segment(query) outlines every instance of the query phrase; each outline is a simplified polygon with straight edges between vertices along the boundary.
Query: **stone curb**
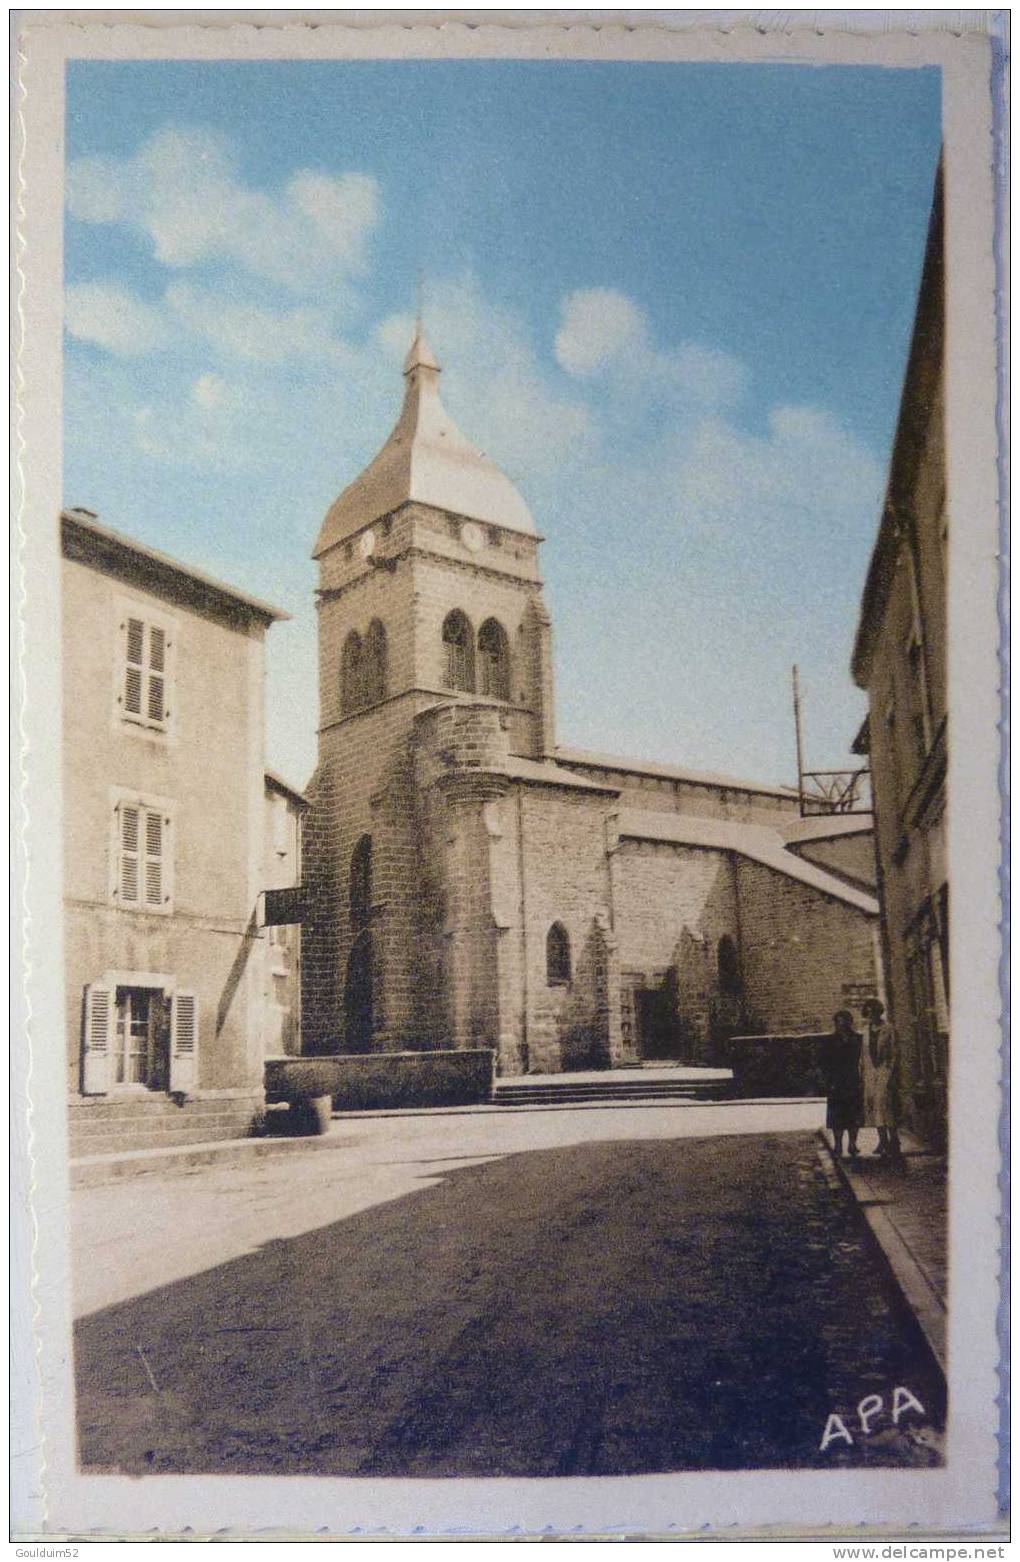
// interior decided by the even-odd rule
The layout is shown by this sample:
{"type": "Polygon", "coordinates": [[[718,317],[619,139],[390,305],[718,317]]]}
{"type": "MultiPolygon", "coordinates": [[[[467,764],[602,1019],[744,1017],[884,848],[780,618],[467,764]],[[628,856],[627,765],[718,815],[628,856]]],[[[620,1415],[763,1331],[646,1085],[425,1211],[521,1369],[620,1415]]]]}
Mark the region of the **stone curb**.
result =
{"type": "Polygon", "coordinates": [[[947,1371],[947,1316],[945,1302],[889,1216],[885,1205],[867,1201],[845,1168],[835,1156],[824,1134],[820,1129],[817,1136],[820,1158],[830,1180],[837,1179],[855,1201],[885,1259],[888,1268],[905,1302],[913,1314],[944,1376],[947,1371]]]}
{"type": "Polygon", "coordinates": [[[455,1106],[357,1109],[333,1111],[333,1121],[349,1122],[369,1118],[441,1115],[506,1115],[519,1112],[619,1111],[709,1108],[815,1106],[824,1105],[824,1097],[771,1097],[708,1099],[682,1098],[677,1097],[589,1100],[556,1102],[498,1101],[473,1105],[455,1106]]]}

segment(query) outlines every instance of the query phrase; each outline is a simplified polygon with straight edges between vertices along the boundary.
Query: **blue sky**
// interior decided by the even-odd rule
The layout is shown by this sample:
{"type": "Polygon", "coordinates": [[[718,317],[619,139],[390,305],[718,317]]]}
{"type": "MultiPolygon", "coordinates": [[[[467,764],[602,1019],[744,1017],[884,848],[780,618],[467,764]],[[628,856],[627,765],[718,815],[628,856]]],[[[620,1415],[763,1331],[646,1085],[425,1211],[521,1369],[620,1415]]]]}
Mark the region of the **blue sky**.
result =
{"type": "Polygon", "coordinates": [[[405,62],[76,62],[68,68],[64,495],[114,526],[278,603],[295,617],[269,634],[268,760],[301,784],[314,765],[316,712],[312,545],[324,509],[381,444],[395,419],[419,273],[429,334],[444,368],[443,397],[462,428],[517,480],[546,539],[543,566],[554,629],[559,741],[776,781],[794,776],[789,665],[801,664],[809,763],[841,765],[864,708],[847,672],[861,584],[878,518],[907,349],[940,134],[939,72],[832,67],[411,61],[405,62]]]}

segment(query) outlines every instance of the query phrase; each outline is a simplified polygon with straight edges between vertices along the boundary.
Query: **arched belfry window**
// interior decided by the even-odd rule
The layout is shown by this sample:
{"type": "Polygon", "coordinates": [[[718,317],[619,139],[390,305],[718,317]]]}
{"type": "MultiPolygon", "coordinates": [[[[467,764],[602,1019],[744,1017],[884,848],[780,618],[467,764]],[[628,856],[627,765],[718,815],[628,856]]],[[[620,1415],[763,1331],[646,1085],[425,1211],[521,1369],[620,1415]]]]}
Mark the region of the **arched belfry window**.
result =
{"type": "Polygon", "coordinates": [[[372,838],[367,833],[359,839],[352,854],[350,874],[350,918],[352,930],[356,933],[369,926],[372,903],[372,838]]]}
{"type": "Polygon", "coordinates": [[[503,627],[496,619],[490,618],[481,626],[478,636],[478,650],[481,693],[494,699],[507,700],[511,699],[511,676],[509,639],[503,627]]]}
{"type": "Polygon", "coordinates": [[[719,939],[717,955],[719,989],[721,993],[737,997],[742,994],[742,982],[737,950],[733,939],[727,934],[719,939]]]}
{"type": "Polygon", "coordinates": [[[443,624],[442,637],[445,661],[444,680],[447,687],[458,691],[471,693],[475,691],[473,640],[471,625],[465,614],[458,609],[448,614],[443,624]]]}
{"type": "Polygon", "coordinates": [[[379,619],[374,619],[370,625],[364,642],[363,653],[363,684],[364,704],[374,704],[384,699],[387,691],[387,640],[385,628],[379,619]]]}
{"type": "Polygon", "coordinates": [[[355,631],[350,631],[344,643],[341,668],[341,708],[345,715],[361,708],[364,703],[364,668],[363,645],[360,635],[355,631]]]}
{"type": "Polygon", "coordinates": [[[546,946],[547,981],[549,985],[568,985],[571,979],[571,960],[569,934],[561,922],[553,922],[547,934],[546,946]]]}

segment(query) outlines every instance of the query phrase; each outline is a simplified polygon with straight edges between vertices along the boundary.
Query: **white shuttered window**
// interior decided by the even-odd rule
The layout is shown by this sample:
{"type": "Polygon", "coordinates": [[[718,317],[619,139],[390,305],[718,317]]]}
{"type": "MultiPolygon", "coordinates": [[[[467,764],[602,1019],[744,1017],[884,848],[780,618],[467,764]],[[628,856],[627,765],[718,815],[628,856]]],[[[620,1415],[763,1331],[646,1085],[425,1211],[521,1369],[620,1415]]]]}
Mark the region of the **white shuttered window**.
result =
{"type": "Polygon", "coordinates": [[[125,908],[165,913],[172,909],[171,819],[163,803],[120,799],[115,808],[114,831],[116,862],[113,887],[113,902],[125,908]]]}
{"type": "Polygon", "coordinates": [[[120,714],[127,721],[160,730],[166,729],[170,716],[170,664],[172,643],[167,626],[125,609],[120,626],[123,667],[117,697],[120,714]]]}
{"type": "Polygon", "coordinates": [[[114,993],[104,982],[90,984],[85,990],[84,1025],[81,1083],[82,1093],[88,1095],[103,1095],[109,1090],[111,1038],[114,1008],[114,993]]]}
{"type": "Polygon", "coordinates": [[[199,1031],[198,1005],[196,995],[188,990],[178,989],[172,1000],[170,1079],[170,1092],[187,1094],[195,1088],[197,1072],[197,1058],[199,1031]]]}

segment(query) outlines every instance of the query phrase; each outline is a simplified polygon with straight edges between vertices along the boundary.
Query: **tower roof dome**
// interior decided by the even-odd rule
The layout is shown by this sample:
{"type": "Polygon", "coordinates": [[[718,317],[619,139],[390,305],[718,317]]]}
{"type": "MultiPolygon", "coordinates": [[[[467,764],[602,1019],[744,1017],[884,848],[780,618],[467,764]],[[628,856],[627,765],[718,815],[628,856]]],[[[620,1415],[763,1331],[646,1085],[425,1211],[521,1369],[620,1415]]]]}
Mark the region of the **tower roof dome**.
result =
{"type": "Polygon", "coordinates": [[[327,511],[312,555],[317,557],[369,522],[411,500],[532,536],[536,529],[526,503],[506,475],[489,458],[470,443],[453,422],[440,400],[438,388],[440,368],[419,324],[404,365],[405,393],[399,419],[382,448],[356,479],[344,489],[327,511]]]}

